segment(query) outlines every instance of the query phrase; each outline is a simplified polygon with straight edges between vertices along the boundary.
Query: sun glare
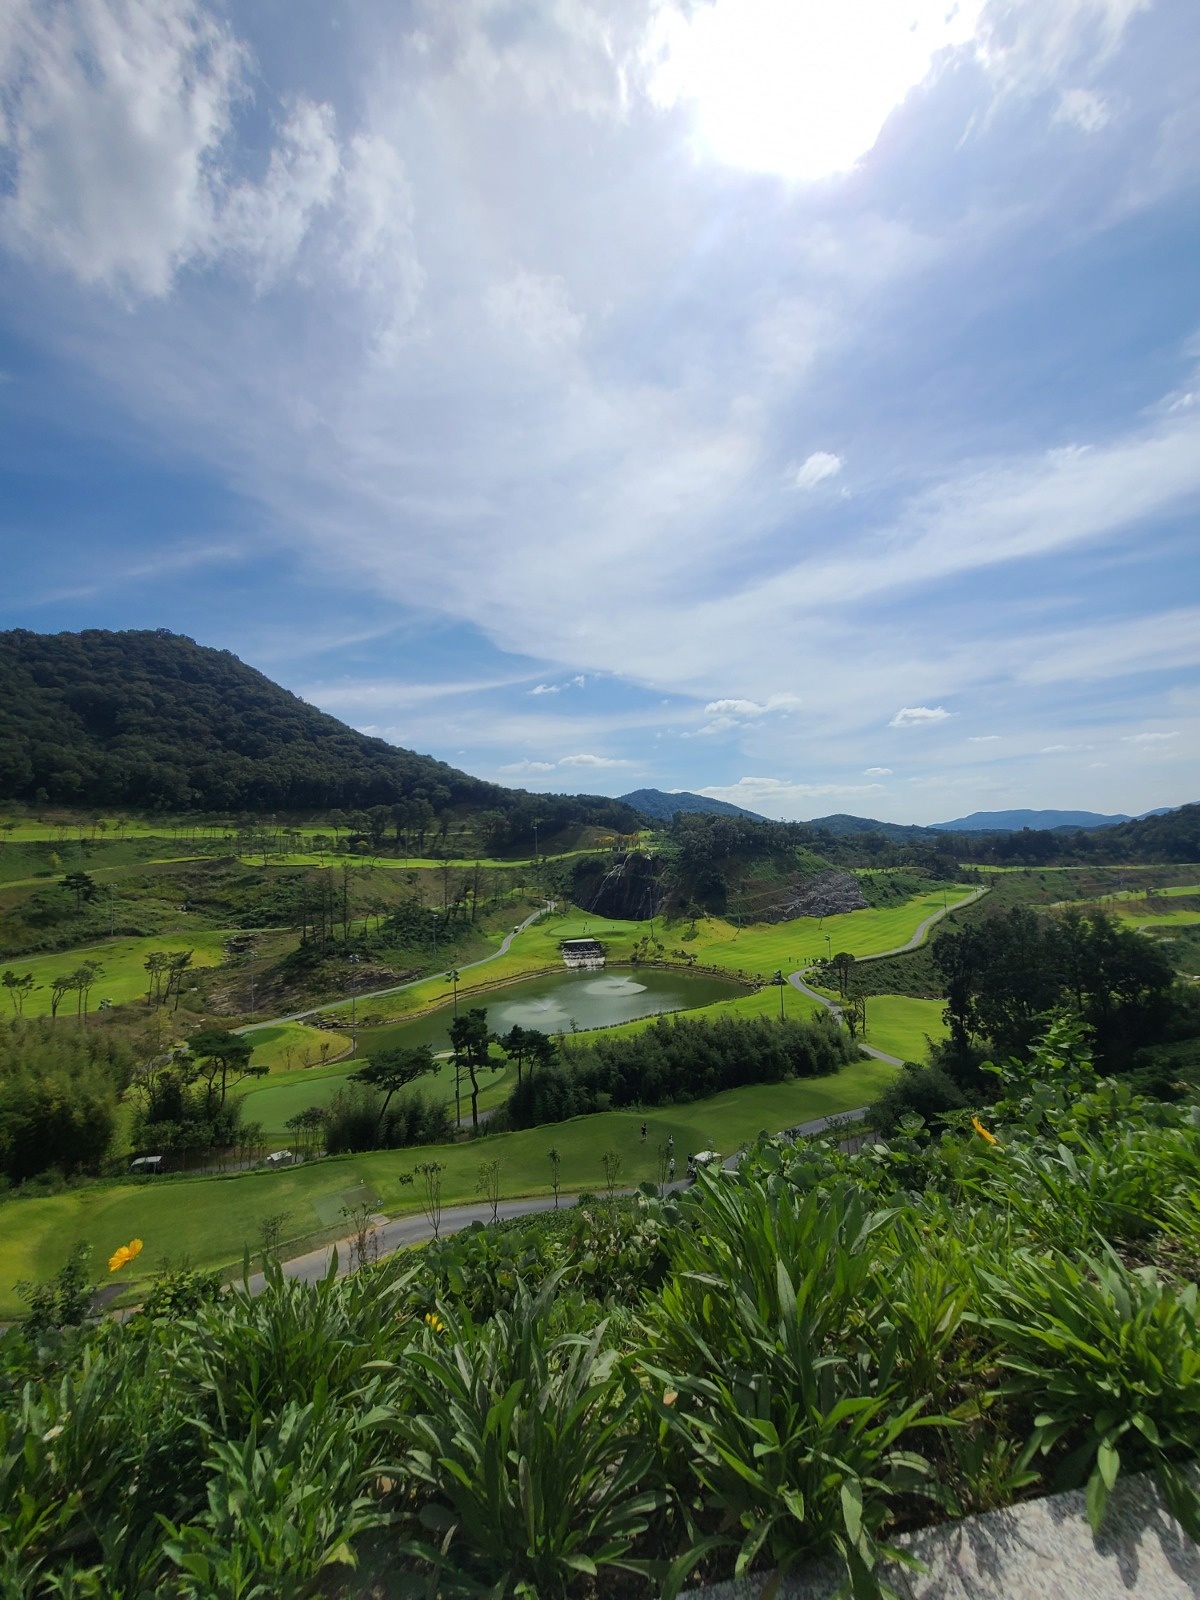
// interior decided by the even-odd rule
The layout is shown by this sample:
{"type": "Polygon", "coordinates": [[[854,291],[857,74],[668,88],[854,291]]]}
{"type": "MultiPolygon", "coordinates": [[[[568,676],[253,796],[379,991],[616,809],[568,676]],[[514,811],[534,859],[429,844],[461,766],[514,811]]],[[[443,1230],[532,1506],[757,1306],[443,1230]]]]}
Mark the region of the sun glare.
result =
{"type": "Polygon", "coordinates": [[[673,3],[661,12],[647,51],[652,66],[650,96],[661,107],[693,103],[699,145],[708,156],[726,164],[804,181],[848,170],[873,147],[888,115],[929,72],[935,53],[973,37],[983,0],[790,0],[715,0],[686,14],[673,3]]]}

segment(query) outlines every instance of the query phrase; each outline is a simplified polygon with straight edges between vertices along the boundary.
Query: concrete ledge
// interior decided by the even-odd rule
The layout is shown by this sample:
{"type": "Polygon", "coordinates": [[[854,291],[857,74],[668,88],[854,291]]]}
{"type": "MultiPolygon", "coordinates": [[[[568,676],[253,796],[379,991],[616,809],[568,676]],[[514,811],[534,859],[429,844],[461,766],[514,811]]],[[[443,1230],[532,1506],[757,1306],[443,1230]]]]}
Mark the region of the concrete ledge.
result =
{"type": "MultiPolygon", "coordinates": [[[[1153,1476],[1142,1474],[1119,1480],[1111,1495],[1102,1532],[1094,1537],[1087,1521],[1083,1492],[1073,1491],[904,1536],[895,1542],[921,1560],[929,1570],[922,1575],[891,1565],[886,1577],[906,1600],[1105,1600],[1189,1600],[1200,1595],[1200,1551],[1166,1509],[1153,1476]]],[[[830,1568],[814,1565],[781,1579],[776,1600],[830,1600],[843,1578],[830,1568]]],[[[771,1577],[767,1574],[693,1590],[682,1600],[757,1600],[771,1577]]]]}

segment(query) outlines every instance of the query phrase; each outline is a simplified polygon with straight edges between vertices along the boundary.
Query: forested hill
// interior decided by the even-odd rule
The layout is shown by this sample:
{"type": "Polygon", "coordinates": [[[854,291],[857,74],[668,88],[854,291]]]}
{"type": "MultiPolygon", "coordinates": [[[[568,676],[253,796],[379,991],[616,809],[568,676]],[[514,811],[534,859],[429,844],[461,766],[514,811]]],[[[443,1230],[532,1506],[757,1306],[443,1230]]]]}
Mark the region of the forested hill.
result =
{"type": "Polygon", "coordinates": [[[321,811],[425,799],[436,809],[452,806],[499,810],[509,816],[535,807],[542,820],[588,821],[618,828],[634,825],[630,808],[604,798],[532,796],[478,780],[441,762],[363,735],[301,700],[234,656],[164,630],[115,632],[95,630],[48,635],[18,630],[0,633],[0,799],[73,806],[112,806],[169,811],[321,811]]]}
{"type": "Polygon", "coordinates": [[[678,813],[698,813],[745,817],[755,821],[767,821],[760,814],[724,801],[684,791],[665,792],[657,789],[639,789],[621,797],[622,801],[654,820],[668,822],[678,813]]]}

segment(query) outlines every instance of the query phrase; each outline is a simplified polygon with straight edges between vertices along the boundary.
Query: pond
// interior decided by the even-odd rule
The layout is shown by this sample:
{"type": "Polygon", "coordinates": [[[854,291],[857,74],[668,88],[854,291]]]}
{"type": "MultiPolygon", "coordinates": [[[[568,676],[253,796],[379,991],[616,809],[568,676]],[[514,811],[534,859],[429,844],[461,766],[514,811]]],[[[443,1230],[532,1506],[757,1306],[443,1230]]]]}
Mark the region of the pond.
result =
{"type": "MultiPolygon", "coordinates": [[[[518,981],[474,999],[460,995],[459,1006],[486,1005],[489,1029],[502,1035],[515,1025],[551,1034],[601,1027],[664,1013],[705,1006],[746,993],[744,986],[731,980],[685,971],[640,969],[636,971],[567,971],[518,981]]],[[[369,1055],[382,1048],[431,1044],[436,1051],[449,1050],[448,1029],[454,1014],[451,1004],[412,1021],[359,1030],[360,1047],[369,1055]]]]}

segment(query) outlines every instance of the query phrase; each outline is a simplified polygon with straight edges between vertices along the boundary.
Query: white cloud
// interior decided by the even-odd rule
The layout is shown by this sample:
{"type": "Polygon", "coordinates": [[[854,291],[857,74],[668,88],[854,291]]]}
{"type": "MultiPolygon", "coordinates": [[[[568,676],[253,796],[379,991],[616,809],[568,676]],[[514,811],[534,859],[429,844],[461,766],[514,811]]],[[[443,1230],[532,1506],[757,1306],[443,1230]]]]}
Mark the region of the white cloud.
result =
{"type": "Polygon", "coordinates": [[[793,486],[802,490],[811,490],[824,481],[839,474],[844,464],[840,457],[828,452],[821,451],[810,454],[793,475],[793,486]]]}
{"type": "Polygon", "coordinates": [[[484,297],[487,311],[498,328],[518,334],[538,350],[549,351],[570,347],[579,340],[585,324],[585,318],[573,310],[565,281],[559,275],[541,275],[522,269],[507,281],[490,287],[484,297]]]}
{"type": "Polygon", "coordinates": [[[507,774],[536,773],[545,773],[554,770],[555,763],[542,761],[523,760],[503,765],[497,768],[499,772],[507,774]]]}
{"type": "Polygon", "coordinates": [[[1072,746],[1062,743],[1055,743],[1040,748],[1037,753],[1042,755],[1065,752],[1073,748],[1072,746]]]}
{"type": "Polygon", "coordinates": [[[994,742],[999,740],[1001,736],[996,734],[990,734],[978,736],[968,736],[967,741],[971,743],[994,742]]]}
{"type": "Polygon", "coordinates": [[[557,766],[571,768],[611,768],[629,766],[634,763],[625,759],[604,757],[593,754],[577,754],[560,758],[557,766]]]}
{"type": "Polygon", "coordinates": [[[163,295],[180,264],[208,250],[220,199],[221,150],[231,125],[234,103],[245,93],[248,53],[220,22],[189,0],[66,0],[49,7],[18,0],[8,25],[9,52],[0,63],[11,186],[3,204],[3,232],[10,244],[27,254],[63,263],[83,282],[128,287],[141,294],[163,295]]]}
{"type": "Polygon", "coordinates": [[[900,708],[889,721],[889,726],[898,727],[909,727],[933,724],[949,718],[952,714],[943,707],[914,706],[900,708]]]}
{"type": "Polygon", "coordinates": [[[536,696],[559,693],[561,689],[560,685],[540,683],[527,692],[531,695],[536,696]]]}
{"type": "Polygon", "coordinates": [[[425,280],[412,239],[412,199],[401,158],[388,141],[372,133],[355,135],[343,151],[331,106],[297,95],[285,106],[260,179],[238,173],[234,118],[250,94],[252,63],[249,51],[225,24],[194,0],[64,0],[53,6],[16,0],[16,14],[0,47],[0,145],[7,145],[11,190],[0,204],[0,236],[19,253],[65,267],[84,283],[97,283],[125,296],[165,297],[184,268],[224,263],[239,266],[261,291],[295,268],[323,218],[324,228],[316,259],[343,283],[388,299],[378,336],[389,338],[411,317],[425,280]]]}
{"type": "Polygon", "coordinates": [[[1149,745],[1169,741],[1180,737],[1179,730],[1167,732],[1145,732],[1132,735],[1123,736],[1126,741],[1144,745],[1149,745]]]}
{"type": "Polygon", "coordinates": [[[893,769],[881,766],[876,766],[865,769],[865,775],[870,776],[888,776],[893,775],[893,769]]]}
{"type": "Polygon", "coordinates": [[[261,288],[270,283],[293,264],[316,211],[329,206],[342,168],[332,108],[302,100],[295,105],[280,131],[280,141],[272,151],[267,173],[261,183],[241,182],[230,190],[214,229],[207,253],[215,256],[227,251],[244,261],[261,288]]]}
{"type": "Polygon", "coordinates": [[[1104,98],[1092,90],[1076,88],[1063,91],[1054,121],[1071,124],[1087,134],[1096,133],[1106,126],[1111,118],[1111,111],[1104,98]]]}

